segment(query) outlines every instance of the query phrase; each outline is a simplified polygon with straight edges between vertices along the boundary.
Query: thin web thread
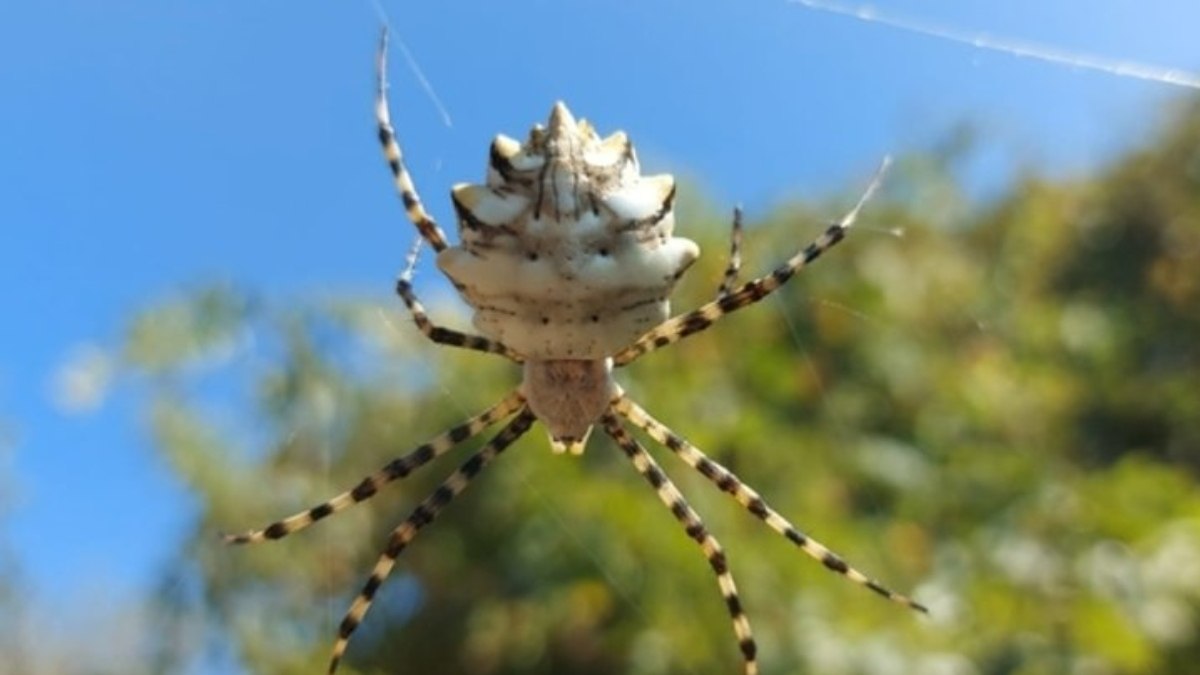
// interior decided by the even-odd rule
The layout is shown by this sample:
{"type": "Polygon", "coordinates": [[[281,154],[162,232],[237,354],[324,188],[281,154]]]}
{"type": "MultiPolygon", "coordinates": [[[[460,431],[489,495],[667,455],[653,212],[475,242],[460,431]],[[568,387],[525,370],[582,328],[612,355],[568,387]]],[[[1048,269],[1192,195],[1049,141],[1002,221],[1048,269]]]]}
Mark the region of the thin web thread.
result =
{"type": "Polygon", "coordinates": [[[412,73],[425,93],[437,110],[446,128],[452,128],[453,124],[451,116],[430,82],[427,78],[403,39],[393,26],[380,0],[368,0],[368,3],[376,13],[381,23],[385,25],[391,38],[399,48],[408,68],[412,73]]]}
{"type": "Polygon", "coordinates": [[[1011,38],[995,37],[980,32],[976,33],[894,14],[883,14],[870,5],[849,5],[827,0],[788,0],[790,4],[797,4],[812,10],[847,16],[866,22],[872,22],[900,30],[1024,58],[1031,58],[1059,65],[1098,71],[1113,75],[1150,81],[1193,89],[1200,89],[1200,74],[1180,69],[1069,51],[1049,46],[1011,38]]]}

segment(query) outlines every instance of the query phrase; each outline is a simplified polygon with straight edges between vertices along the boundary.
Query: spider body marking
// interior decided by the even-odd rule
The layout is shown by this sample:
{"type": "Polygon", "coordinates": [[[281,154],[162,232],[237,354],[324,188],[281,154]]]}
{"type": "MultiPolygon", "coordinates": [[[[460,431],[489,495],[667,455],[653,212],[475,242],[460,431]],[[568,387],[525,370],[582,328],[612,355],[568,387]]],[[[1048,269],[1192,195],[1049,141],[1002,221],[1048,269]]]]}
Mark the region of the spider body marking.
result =
{"type": "Polygon", "coordinates": [[[483,336],[507,346],[525,360],[521,390],[538,419],[546,426],[554,450],[581,453],[588,434],[619,390],[611,377],[611,356],[669,317],[669,296],[678,280],[700,254],[695,242],[673,236],[675,184],[672,175],[642,176],[634,148],[623,132],[601,139],[588,121],[575,119],[563,102],[556,102],[545,126],[535,125],[524,144],[501,134],[492,142],[486,184],[457,184],[450,192],[459,224],[460,244],[440,251],[436,261],[474,311],[473,323],[483,336]]]}
{"type": "Polygon", "coordinates": [[[386,31],[379,51],[376,111],[380,142],[408,217],[424,241],[437,252],[437,263],[474,310],[477,336],[433,324],[410,283],[418,252],[415,246],[395,287],[418,329],[434,343],[501,355],[523,366],[522,383],[493,406],[432,438],[333,498],[262,528],[224,537],[228,543],[247,544],[282,538],[375,495],[386,484],[403,478],[454,447],[506,419],[508,423],[421,502],[391,534],[368,579],[339,626],[327,672],[333,673],[401,552],[487,466],[539,421],[547,428],[553,450],[581,454],[593,425],[610,436],[701,550],[715,576],[741,652],[745,675],[758,674],[757,647],[723,548],[655,460],[625,427],[630,424],[673,453],[751,513],[826,568],[899,604],[926,613],[926,607],[883,586],[795,527],[731,472],[657,420],[626,395],[612,378],[613,369],[703,330],[727,314],[761,301],[841,240],[879,184],[887,159],[852,210],[769,274],[737,285],[740,266],[741,213],[735,210],[729,265],[713,301],[669,319],[669,293],[700,252],[694,242],[673,236],[675,183],[670,175],[642,176],[631,143],[621,131],[601,140],[586,121],[576,121],[562,102],[554,104],[547,126],[535,125],[524,144],[501,135],[492,143],[485,185],[460,184],[451,190],[462,243],[452,247],[436,221],[426,212],[406,167],[390,119],[385,82],[386,31]]]}

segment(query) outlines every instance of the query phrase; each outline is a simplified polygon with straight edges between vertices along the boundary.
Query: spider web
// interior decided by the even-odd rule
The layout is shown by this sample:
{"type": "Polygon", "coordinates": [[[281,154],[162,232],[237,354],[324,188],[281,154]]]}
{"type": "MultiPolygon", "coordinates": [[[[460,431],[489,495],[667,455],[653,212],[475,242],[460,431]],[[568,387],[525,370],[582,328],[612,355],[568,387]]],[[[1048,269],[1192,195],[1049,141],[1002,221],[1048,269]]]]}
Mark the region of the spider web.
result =
{"type": "MultiPolygon", "coordinates": [[[[1088,70],[1119,78],[1128,78],[1192,90],[1200,90],[1200,73],[1180,68],[1062,48],[1053,44],[1035,42],[1015,37],[966,28],[917,15],[907,14],[868,3],[846,3],[835,0],[783,0],[788,4],[813,12],[846,17],[859,22],[935,40],[958,44],[976,50],[989,51],[1014,57],[1040,61],[1048,67],[1088,70]]],[[[776,296],[771,304],[787,326],[799,357],[806,362],[811,373],[823,390],[819,375],[805,346],[797,325],[804,320],[799,315],[818,307],[846,314],[870,329],[879,329],[889,323],[882,318],[832,299],[812,297],[806,307],[792,307],[776,296]]],[[[900,228],[878,229],[867,226],[858,228],[859,233],[871,230],[903,239],[904,233],[900,228]]],[[[970,321],[981,331],[987,330],[987,322],[974,316],[970,321]]],[[[851,428],[842,425],[839,434],[849,439],[851,428]]],[[[836,214],[826,214],[832,219],[836,214]]]]}
{"type": "Polygon", "coordinates": [[[921,19],[880,11],[871,5],[849,5],[827,0],[787,0],[789,2],[811,10],[847,16],[863,22],[874,23],[890,28],[986,50],[1039,60],[1053,65],[1092,70],[1115,76],[1139,79],[1187,88],[1200,89],[1200,74],[1180,69],[1077,52],[1009,37],[991,35],[985,32],[974,32],[921,19]]]}

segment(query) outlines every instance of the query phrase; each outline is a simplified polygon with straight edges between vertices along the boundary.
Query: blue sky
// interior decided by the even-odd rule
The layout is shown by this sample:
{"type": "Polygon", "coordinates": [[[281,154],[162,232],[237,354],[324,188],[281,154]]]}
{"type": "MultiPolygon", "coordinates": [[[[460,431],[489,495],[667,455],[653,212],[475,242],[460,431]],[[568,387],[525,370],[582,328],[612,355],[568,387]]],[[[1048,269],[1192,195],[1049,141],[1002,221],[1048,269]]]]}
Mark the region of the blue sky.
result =
{"type": "MultiPolygon", "coordinates": [[[[111,598],[134,598],[149,585],[189,519],[188,498],[156,459],[138,418],[135,391],[120,383],[99,408],[86,413],[64,411],[52,397],[54,374],[85,345],[113,346],[129,313],[176,290],[214,279],[231,279],[279,298],[345,292],[386,297],[411,237],[374,141],[371,90],[379,18],[371,2],[188,2],[181,0],[51,0],[0,5],[0,413],[0,426],[13,441],[0,471],[0,494],[11,499],[0,521],[0,542],[15,550],[34,607],[67,607],[76,595],[102,590],[111,598]]],[[[1186,90],[990,52],[772,0],[654,0],[622,2],[526,0],[405,3],[381,0],[396,32],[417,59],[453,121],[448,127],[397,51],[390,62],[394,114],[413,172],[435,216],[452,225],[445,193],[451,183],[481,177],[490,137],[501,131],[520,138],[560,98],[606,131],[628,130],[647,168],[685,174],[720,209],[742,201],[753,216],[786,199],[858,186],[881,155],[922,148],[959,121],[977,123],[989,158],[985,179],[994,182],[1015,166],[1038,166],[1058,174],[1083,173],[1151,132],[1164,102],[1186,90]]],[[[977,3],[912,0],[874,3],[876,9],[990,36],[1017,38],[1066,50],[1200,71],[1200,4],[1190,1],[1078,0],[977,3]]]]}

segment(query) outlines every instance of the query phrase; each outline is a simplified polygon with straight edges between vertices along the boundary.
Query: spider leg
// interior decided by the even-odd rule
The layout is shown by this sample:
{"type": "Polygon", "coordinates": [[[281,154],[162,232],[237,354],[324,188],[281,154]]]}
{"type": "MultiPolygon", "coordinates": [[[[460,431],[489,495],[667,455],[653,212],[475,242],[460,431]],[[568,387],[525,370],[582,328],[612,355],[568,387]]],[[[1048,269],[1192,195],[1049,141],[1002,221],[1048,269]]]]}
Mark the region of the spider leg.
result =
{"type": "Polygon", "coordinates": [[[929,613],[926,607],[904,595],[895,592],[859,571],[825,546],[802,532],[770,506],[756,491],[742,483],[738,477],[651,416],[642,408],[627,397],[623,396],[612,404],[612,410],[646,433],[657,442],[666,447],[722,490],[730,495],[748,511],[827,568],[858,584],[866,587],[887,599],[923,613],[929,613]]]}
{"type": "Polygon", "coordinates": [[[399,275],[396,286],[396,292],[403,300],[414,322],[420,331],[434,343],[477,351],[499,354],[517,363],[523,362],[523,358],[502,343],[482,336],[464,333],[433,324],[413,290],[412,278],[419,250],[422,240],[419,238],[409,253],[404,271],[399,275]]]}
{"type": "Polygon", "coordinates": [[[447,505],[468,486],[481,470],[528,430],[536,417],[526,407],[480,450],[470,457],[431,494],[416,507],[405,521],[391,533],[387,546],[376,563],[367,581],[342,620],[332,652],[328,673],[332,675],[336,670],[346,650],[349,640],[369,609],[376,593],[391,571],[398,557],[422,528],[432,522],[447,505]]]}
{"type": "Polygon", "coordinates": [[[509,417],[524,405],[524,398],[515,390],[494,406],[438,435],[409,453],[392,461],[373,474],[366,477],[356,486],[316,506],[273,523],[264,528],[233,535],[223,535],[226,544],[250,544],[283,538],[316,522],[374,496],[380,488],[391,482],[405,477],[418,468],[479,433],[499,420],[509,417]]]}
{"type": "Polygon", "coordinates": [[[730,294],[733,290],[741,265],[741,251],[743,236],[743,213],[740,206],[734,209],[731,233],[729,262],[725,271],[722,282],[718,290],[717,297],[721,298],[730,294]]]}
{"type": "Polygon", "coordinates": [[[715,537],[708,532],[700,517],[689,505],[683,496],[641,444],[627,432],[609,409],[601,419],[606,431],[619,445],[638,471],[654,488],[659,498],[685,528],[687,535],[698,543],[717,578],[720,589],[732,620],[733,626],[743,657],[745,675],[755,675],[758,671],[756,656],[757,649],[749,621],[743,609],[732,574],[729,569],[724,551],[715,537]]]}
{"type": "Polygon", "coordinates": [[[770,273],[746,283],[734,290],[689,312],[670,318],[641,336],[631,345],[616,354],[612,359],[615,367],[624,366],[645,354],[674,343],[690,335],[704,330],[724,316],[761,300],[785,284],[799,271],[842,240],[857,218],[859,212],[877,189],[890,162],[886,156],[855,207],[838,221],[830,225],[823,234],[770,273]]]}
{"type": "Polygon", "coordinates": [[[376,116],[378,128],[378,136],[386,159],[393,175],[395,187],[405,207],[407,216],[423,237],[437,251],[442,251],[448,247],[445,235],[436,222],[424,208],[415,186],[403,160],[403,155],[390,120],[390,112],[386,92],[386,55],[388,34],[385,26],[382,33],[377,62],[377,83],[376,116]]]}

